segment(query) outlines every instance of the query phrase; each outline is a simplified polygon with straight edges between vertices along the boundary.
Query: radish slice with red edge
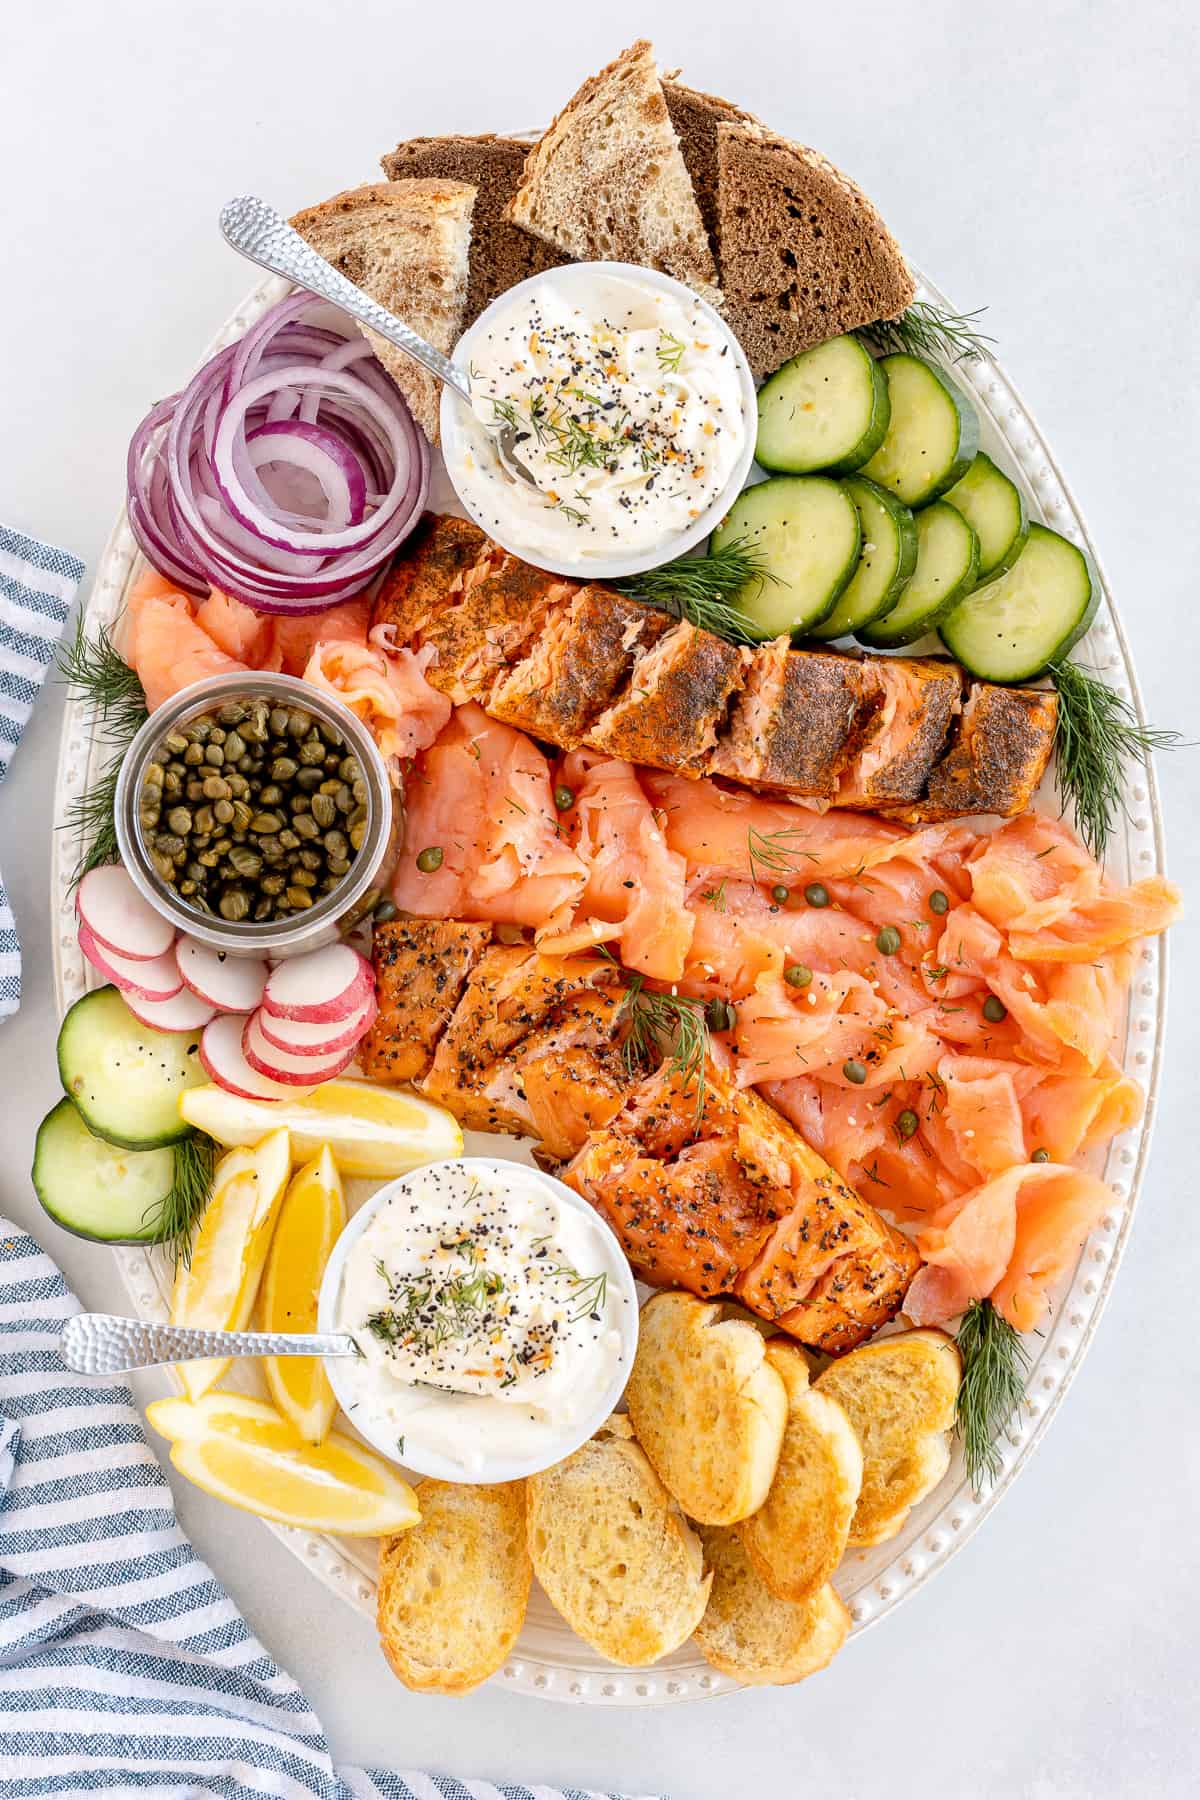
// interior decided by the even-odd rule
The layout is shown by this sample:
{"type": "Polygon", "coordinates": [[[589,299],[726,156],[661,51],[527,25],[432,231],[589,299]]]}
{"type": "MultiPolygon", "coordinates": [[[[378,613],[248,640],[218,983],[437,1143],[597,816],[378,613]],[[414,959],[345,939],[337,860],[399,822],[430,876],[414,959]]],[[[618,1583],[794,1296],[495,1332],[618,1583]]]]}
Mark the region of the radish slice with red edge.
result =
{"type": "Polygon", "coordinates": [[[122,956],[100,944],[86,924],[80,919],[78,931],[79,946],[88,962],[103,976],[125,994],[149,1002],[165,1002],[177,995],[184,985],[174,958],[170,953],[151,959],[133,959],[122,956]]]}
{"type": "Polygon", "coordinates": [[[142,897],[124,868],[119,865],[107,865],[89,871],[81,880],[76,897],[77,913],[101,946],[131,960],[151,960],[166,954],[172,947],[176,934],[174,926],[164,918],[142,897]]]}
{"type": "Polygon", "coordinates": [[[234,1015],[222,1015],[213,1019],[205,1028],[200,1039],[199,1054],[201,1065],[212,1082],[233,1095],[247,1099],[277,1101],[301,1097],[306,1090],[292,1084],[282,1084],[263,1075],[249,1065],[242,1050],[243,1017],[234,1015]]]}
{"type": "Polygon", "coordinates": [[[263,1037],[272,1048],[315,1058],[328,1058],[343,1050],[355,1047],[372,1027],[378,1012],[377,1000],[373,991],[362,1007],[345,1022],[333,1021],[322,1023],[296,1021],[276,1018],[264,1009],[258,1011],[258,1025],[263,1037]]]}
{"type": "Polygon", "coordinates": [[[260,1004],[269,967],[264,959],[236,956],[210,947],[184,935],[176,943],[175,954],[181,979],[190,991],[222,1012],[240,1015],[248,1014],[260,1004]]]}
{"type": "Polygon", "coordinates": [[[330,1059],[319,1059],[310,1055],[298,1055],[272,1047],[262,1035],[259,1014],[255,1012],[245,1021],[242,1030],[241,1047],[246,1060],[252,1069],[268,1078],[291,1086],[320,1084],[340,1074],[354,1058],[354,1046],[330,1059]]]}
{"type": "Polygon", "coordinates": [[[215,1015],[216,1009],[182,986],[179,992],[166,1001],[145,1001],[128,991],[123,992],[123,998],[130,1011],[145,1025],[165,1033],[196,1030],[206,1026],[215,1015]]]}
{"type": "Polygon", "coordinates": [[[373,966],[356,951],[341,943],[285,960],[271,969],[262,996],[263,1009],[278,1018],[310,1023],[344,1022],[361,1007],[374,986],[373,966]]]}

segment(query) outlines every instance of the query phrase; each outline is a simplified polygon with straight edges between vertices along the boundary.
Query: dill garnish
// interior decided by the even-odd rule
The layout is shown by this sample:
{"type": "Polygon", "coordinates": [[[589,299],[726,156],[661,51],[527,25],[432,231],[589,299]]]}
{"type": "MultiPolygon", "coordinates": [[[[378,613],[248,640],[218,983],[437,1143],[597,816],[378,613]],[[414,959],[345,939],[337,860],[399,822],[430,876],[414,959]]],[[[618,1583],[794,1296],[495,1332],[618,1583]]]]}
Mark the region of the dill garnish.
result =
{"type": "Polygon", "coordinates": [[[725,912],[727,905],[727,879],[722,879],[720,883],[703,891],[700,896],[701,900],[709,905],[716,911],[725,912]]]}
{"type": "Polygon", "coordinates": [[[1095,857],[1102,859],[1117,817],[1125,808],[1123,768],[1131,758],[1145,758],[1151,751],[1174,749],[1186,742],[1178,732],[1143,726],[1129,701],[1081,665],[1065,661],[1050,667],[1059,701],[1054,743],[1056,784],[1061,803],[1070,806],[1083,841],[1095,857]]]}
{"type": "Polygon", "coordinates": [[[703,1000],[647,989],[642,976],[631,973],[621,1016],[629,1027],[622,1051],[628,1073],[636,1075],[656,1066],[668,1044],[670,1070],[679,1077],[685,1094],[695,1087],[697,1123],[702,1119],[706,1100],[706,1062],[711,1047],[703,1000]]]}
{"type": "Polygon", "coordinates": [[[615,584],[623,595],[653,606],[735,644],[753,644],[761,641],[732,602],[750,580],[774,581],[778,579],[766,569],[764,555],[744,537],[736,537],[706,556],[684,556],[657,568],[641,572],[615,584]]]}
{"type": "Polygon", "coordinates": [[[116,786],[121,764],[130,744],[149,715],[141,681],[112,644],[107,628],[100,627],[94,638],[88,636],[83,612],[78,615],[73,637],[59,648],[56,660],[59,673],[75,697],[86,703],[92,714],[93,736],[103,740],[113,753],[90,786],[68,804],[63,828],[71,832],[77,847],[77,858],[69,883],[72,889],[90,869],[118,860],[114,809],[116,786]]]}
{"type": "Polygon", "coordinates": [[[680,368],[683,356],[686,350],[686,344],[681,340],[664,331],[660,331],[656,354],[660,369],[668,373],[677,373],[680,368]]]}
{"type": "Polygon", "coordinates": [[[1002,1464],[996,1441],[1022,1401],[1030,1356],[1017,1332],[995,1309],[989,1299],[973,1301],[964,1314],[957,1333],[957,1342],[963,1361],[963,1373],[956,1404],[956,1428],[962,1441],[968,1477],[977,1496],[986,1480],[994,1482],[1002,1464]]]}
{"type": "Polygon", "coordinates": [[[212,1139],[202,1132],[194,1131],[174,1146],[173,1183],[164,1200],[161,1213],[162,1231],[159,1242],[171,1253],[176,1274],[181,1264],[190,1268],[192,1229],[208,1202],[211,1193],[217,1148],[212,1139]]]}
{"type": "Polygon", "coordinates": [[[977,360],[986,354],[985,346],[995,344],[995,339],[978,329],[976,322],[987,309],[982,307],[966,313],[958,313],[930,302],[914,302],[897,320],[880,322],[860,328],[854,334],[881,354],[903,351],[916,356],[941,355],[956,361],[977,360]]]}
{"type": "Polygon", "coordinates": [[[816,853],[795,847],[789,840],[806,837],[809,833],[802,827],[787,827],[768,833],[762,833],[751,827],[747,834],[747,851],[751,879],[756,882],[763,881],[770,875],[795,875],[797,859],[802,858],[814,863],[820,863],[820,857],[816,853]],[[758,872],[761,868],[767,872],[766,876],[758,872]]]}

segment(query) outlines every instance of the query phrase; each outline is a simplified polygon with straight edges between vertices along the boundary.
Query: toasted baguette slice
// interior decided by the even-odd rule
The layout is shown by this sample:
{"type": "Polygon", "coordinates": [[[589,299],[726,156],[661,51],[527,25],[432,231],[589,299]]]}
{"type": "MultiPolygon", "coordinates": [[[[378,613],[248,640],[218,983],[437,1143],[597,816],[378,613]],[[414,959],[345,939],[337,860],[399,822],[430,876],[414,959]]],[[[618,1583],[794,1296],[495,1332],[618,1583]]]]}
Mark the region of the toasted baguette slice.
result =
{"type": "Polygon", "coordinates": [[[807,1360],[799,1347],[778,1338],[767,1343],[766,1360],[782,1378],[788,1398],[788,1413],[777,1471],[764,1505],[738,1527],[748,1556],[760,1578],[777,1598],[795,1601],[807,1600],[832,1578],[844,1554],[862,1482],[863,1460],[858,1440],[840,1404],[810,1386],[807,1360]]]}
{"type": "Polygon", "coordinates": [[[577,259],[619,261],[649,266],[686,282],[711,303],[719,301],[716,266],[648,42],[640,39],[580,88],[528,156],[519,189],[507,209],[507,217],[577,259]]]}
{"type": "Polygon", "coordinates": [[[463,1694],[486,1680],[503,1665],[523,1626],[533,1574],[526,1544],[524,1487],[520,1482],[482,1486],[425,1479],[416,1487],[422,1517],[416,1527],[380,1543],[377,1624],[383,1652],[396,1675],[411,1690],[449,1694],[463,1694]]]}
{"type": "MultiPolygon", "coordinates": [[[[445,353],[451,350],[461,332],[467,292],[469,247],[475,187],[459,181],[415,179],[361,187],[338,195],[293,217],[292,225],[308,243],[352,281],[445,353]]],[[[375,353],[409,403],[413,416],[432,444],[438,442],[440,383],[417,363],[378,334],[362,328],[375,353]]]]}
{"type": "Polygon", "coordinates": [[[816,1390],[841,1404],[858,1437],[863,1451],[863,1480],[849,1537],[851,1546],[863,1547],[881,1543],[897,1534],[910,1510],[940,1482],[949,1466],[951,1433],[962,1369],[958,1348],[948,1335],[936,1329],[919,1329],[866,1344],[830,1365],[815,1382],[816,1390]]]}
{"type": "Polygon", "coordinates": [[[693,1520],[709,1524],[732,1525],[757,1511],[766,1498],[778,1463],[787,1410],[787,1395],[782,1378],[766,1359],[764,1338],[753,1325],[725,1316],[721,1307],[683,1292],[655,1295],[641,1310],[639,1346],[625,1397],[636,1434],[661,1479],[693,1520]]]}
{"type": "Polygon", "coordinates": [[[912,301],[916,288],[898,247],[871,201],[846,177],[818,153],[748,123],[724,121],[717,124],[718,188],[718,250],[726,318],[740,339],[756,376],[770,373],[796,353],[820,341],[882,319],[896,318],[912,301]]]}
{"type": "Polygon", "coordinates": [[[713,1584],[709,1604],[694,1635],[706,1659],[719,1670],[749,1685],[792,1684],[826,1667],[845,1641],[852,1621],[835,1589],[827,1583],[806,1601],[791,1601],[775,1597],[756,1573],[738,1532],[702,1527],[701,1534],[713,1584]]]}
{"type": "Polygon", "coordinates": [[[716,261],[720,280],[719,247],[719,179],[717,145],[717,126],[723,122],[758,124],[753,116],[731,102],[686,86],[673,77],[664,76],[662,84],[670,115],[716,261]]]}
{"type": "Polygon", "coordinates": [[[565,1461],[528,1482],[528,1542],[534,1570],[550,1600],[574,1631],[609,1661],[628,1666],[645,1666],[672,1652],[692,1634],[707,1604],[711,1580],[704,1573],[700,1541],[638,1447],[628,1418],[615,1414],[593,1439],[565,1461]]]}
{"type": "Polygon", "coordinates": [[[506,220],[503,210],[516,193],[530,146],[526,141],[485,133],[478,136],[425,137],[407,140],[381,159],[387,179],[430,178],[468,183],[477,189],[472,218],[468,287],[462,329],[466,329],[493,299],[528,277],[569,260],[553,246],[506,220]]]}

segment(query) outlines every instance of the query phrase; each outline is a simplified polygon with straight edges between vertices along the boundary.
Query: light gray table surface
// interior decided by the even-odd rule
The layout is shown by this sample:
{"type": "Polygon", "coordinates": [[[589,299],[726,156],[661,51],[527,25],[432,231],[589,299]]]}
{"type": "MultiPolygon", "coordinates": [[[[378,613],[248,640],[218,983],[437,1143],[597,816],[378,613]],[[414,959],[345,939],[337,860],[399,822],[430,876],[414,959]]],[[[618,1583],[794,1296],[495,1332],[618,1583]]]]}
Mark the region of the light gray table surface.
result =
{"type": "MultiPolygon", "coordinates": [[[[93,570],[121,498],[126,440],[148,403],[178,386],[253,276],[218,240],[215,214],[231,193],[257,190],[286,212],[372,177],[378,155],[403,135],[522,127],[546,118],[582,78],[644,29],[695,84],[730,96],[831,156],[874,196],[909,255],[964,308],[986,303],[1003,360],[1043,426],[1087,517],[1116,592],[1152,716],[1200,738],[1200,587],[1197,580],[1200,294],[1195,9],[1181,0],[895,5],[753,8],[730,0],[604,8],[600,14],[464,0],[452,7],[321,0],[17,0],[0,15],[0,520],[75,549],[93,570]]],[[[1173,935],[1169,1043],[1153,1154],[1130,1250],[1090,1357],[1042,1450],[1007,1501],[942,1576],[805,1686],[650,1712],[570,1709],[484,1691],[457,1703],[411,1696],[388,1675],[367,1622],[329,1595],[260,1525],[174,1480],[182,1521],[272,1650],[306,1687],[340,1758],[715,1800],[747,1794],[1030,1797],[1185,1796],[1200,1791],[1197,1363],[1200,1002],[1200,750],[1161,761],[1171,871],[1193,895],[1193,918],[1173,935]]],[[[18,1019],[0,1027],[0,1211],[31,1225],[90,1306],[118,1311],[125,1299],[112,1259],[40,1218],[27,1176],[35,1125],[57,1096],[48,914],[49,825],[61,696],[44,698],[0,796],[0,861],[25,941],[25,999],[18,1019]]]]}

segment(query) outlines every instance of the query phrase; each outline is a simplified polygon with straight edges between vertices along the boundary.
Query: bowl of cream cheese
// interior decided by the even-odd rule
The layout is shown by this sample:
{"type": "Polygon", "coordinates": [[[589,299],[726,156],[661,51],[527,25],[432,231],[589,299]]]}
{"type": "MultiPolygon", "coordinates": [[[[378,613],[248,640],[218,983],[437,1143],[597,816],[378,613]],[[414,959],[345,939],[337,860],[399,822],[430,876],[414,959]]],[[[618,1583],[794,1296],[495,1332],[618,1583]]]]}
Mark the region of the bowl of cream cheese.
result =
{"type": "Polygon", "coordinates": [[[685,554],[710,534],[748,479],[757,435],[754,380],[737,339],[715,310],[681,283],[648,268],[619,263],[575,263],[534,275],[494,300],[464,334],[453,355],[471,376],[472,402],[444,387],[441,404],[441,439],[446,471],[465,509],[487,534],[513,553],[544,568],[580,579],[620,579],[685,554]],[[512,470],[515,458],[532,479],[527,482],[512,470]]]}
{"type": "Polygon", "coordinates": [[[350,1333],[360,1354],[324,1364],[341,1407],[356,1428],[378,1451],[413,1470],[449,1481],[500,1482],[539,1472],[571,1454],[599,1428],[623,1393],[637,1345],[638,1303],[633,1277],[615,1236],[589,1204],[560,1181],[522,1162],[467,1157],[417,1168],[377,1192],[350,1220],[334,1247],[321,1285],[318,1329],[350,1333]]]}

